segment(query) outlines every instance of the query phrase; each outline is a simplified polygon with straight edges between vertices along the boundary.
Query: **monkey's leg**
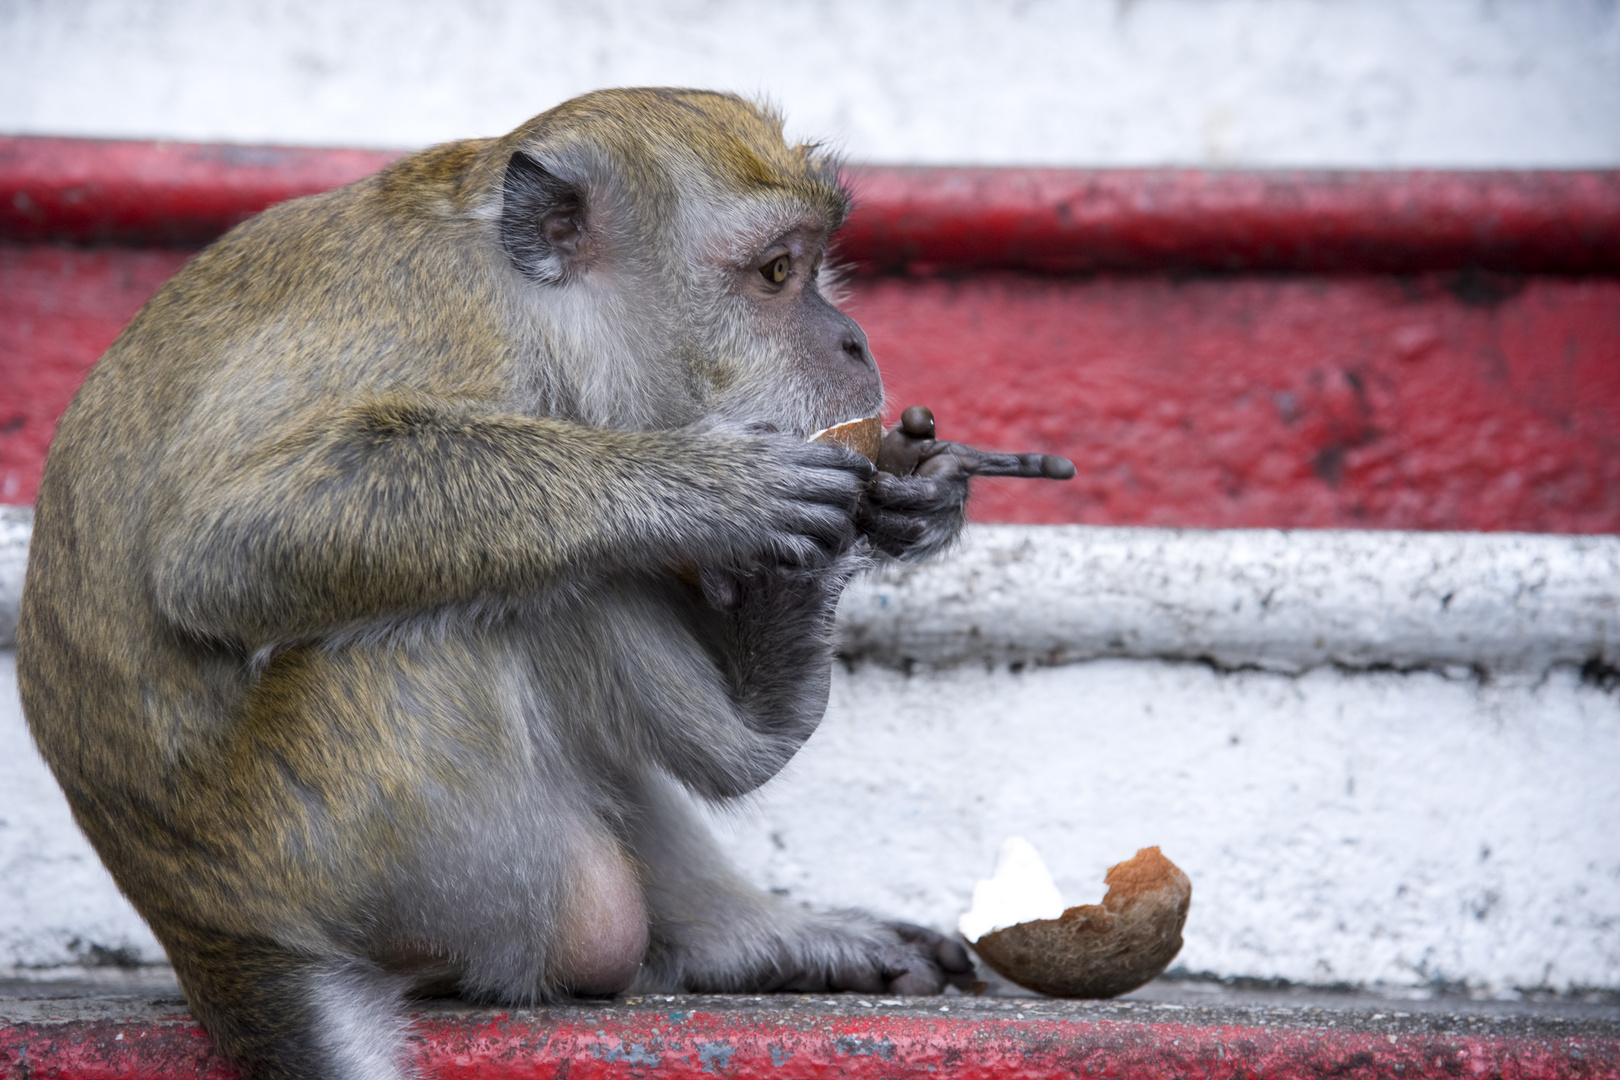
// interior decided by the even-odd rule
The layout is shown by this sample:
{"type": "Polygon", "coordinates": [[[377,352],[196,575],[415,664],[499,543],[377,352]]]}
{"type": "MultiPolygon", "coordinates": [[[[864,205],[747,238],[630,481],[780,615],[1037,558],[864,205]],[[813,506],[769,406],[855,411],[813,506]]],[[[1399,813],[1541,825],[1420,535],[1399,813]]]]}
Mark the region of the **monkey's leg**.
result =
{"type": "Polygon", "coordinates": [[[834,606],[844,583],[865,559],[848,551],[823,571],[754,567],[735,579],[733,604],[721,611],[705,600],[705,589],[667,574],[657,579],[630,579],[549,607],[534,629],[533,661],[550,700],[570,703],[554,720],[572,728],[600,760],[618,763],[632,747],[696,793],[715,800],[745,794],[775,776],[817,727],[826,707],[832,658],[830,636],[834,606]]]}
{"type": "Polygon", "coordinates": [[[647,960],[632,989],[643,992],[857,991],[870,993],[927,994],[939,992],[952,977],[971,976],[973,966],[962,946],[922,927],[883,922],[859,911],[810,912],[748,885],[727,863],[684,795],[662,778],[645,777],[635,799],[635,811],[629,820],[632,843],[646,870],[645,893],[652,920],[647,960]]]}
{"type": "Polygon", "coordinates": [[[410,1074],[404,1063],[406,1022],[399,1009],[409,980],[386,973],[367,961],[334,957],[318,958],[296,954],[266,939],[237,937],[189,929],[168,950],[193,1013],[247,1080],[399,1080],[410,1074]]]}

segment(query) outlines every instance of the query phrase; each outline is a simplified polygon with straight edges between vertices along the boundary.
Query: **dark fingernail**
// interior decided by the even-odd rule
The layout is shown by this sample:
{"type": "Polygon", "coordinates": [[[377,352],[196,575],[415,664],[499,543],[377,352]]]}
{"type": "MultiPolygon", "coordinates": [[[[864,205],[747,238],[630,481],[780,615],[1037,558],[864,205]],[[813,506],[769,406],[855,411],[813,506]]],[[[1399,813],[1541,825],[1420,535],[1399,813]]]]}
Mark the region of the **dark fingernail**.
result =
{"type": "Polygon", "coordinates": [[[1058,480],[1066,480],[1075,476],[1077,470],[1071,460],[1059,456],[1051,455],[1044,455],[1042,463],[1042,474],[1047,478],[1058,480]]]}

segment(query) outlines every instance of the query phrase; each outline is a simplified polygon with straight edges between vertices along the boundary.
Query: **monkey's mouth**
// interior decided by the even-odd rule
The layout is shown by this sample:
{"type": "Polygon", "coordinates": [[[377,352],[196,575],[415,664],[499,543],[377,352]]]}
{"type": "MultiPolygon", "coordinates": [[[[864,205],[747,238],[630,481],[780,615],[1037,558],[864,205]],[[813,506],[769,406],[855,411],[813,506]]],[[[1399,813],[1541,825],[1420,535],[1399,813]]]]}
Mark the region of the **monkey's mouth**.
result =
{"type": "Polygon", "coordinates": [[[817,431],[809,437],[808,441],[840,445],[861,454],[875,463],[879,453],[883,432],[880,416],[871,416],[846,421],[817,431]]]}

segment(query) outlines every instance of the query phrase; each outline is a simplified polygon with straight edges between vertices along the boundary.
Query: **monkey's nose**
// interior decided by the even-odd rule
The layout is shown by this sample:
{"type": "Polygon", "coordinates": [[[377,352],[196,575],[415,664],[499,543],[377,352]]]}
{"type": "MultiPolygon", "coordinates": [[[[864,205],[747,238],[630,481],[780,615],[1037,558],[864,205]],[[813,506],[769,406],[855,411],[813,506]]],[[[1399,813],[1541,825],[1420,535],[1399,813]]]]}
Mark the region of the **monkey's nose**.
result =
{"type": "Polygon", "coordinates": [[[842,346],[844,353],[854,362],[860,364],[871,365],[873,360],[865,341],[855,336],[850,336],[845,339],[842,346]]]}

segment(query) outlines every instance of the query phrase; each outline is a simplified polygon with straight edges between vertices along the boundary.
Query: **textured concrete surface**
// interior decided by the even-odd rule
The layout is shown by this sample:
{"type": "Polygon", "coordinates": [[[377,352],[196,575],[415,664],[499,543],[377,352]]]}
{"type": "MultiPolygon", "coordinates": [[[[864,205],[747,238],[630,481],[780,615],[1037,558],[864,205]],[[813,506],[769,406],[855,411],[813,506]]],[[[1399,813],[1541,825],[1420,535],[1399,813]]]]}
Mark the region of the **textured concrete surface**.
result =
{"type": "MultiPolygon", "coordinates": [[[[1620,1036],[1620,998],[1613,995],[1483,1001],[1456,994],[1391,995],[1349,991],[1327,992],[1298,987],[1254,988],[1162,977],[1134,992],[1109,1001],[1067,1001],[1042,998],[1009,985],[996,985],[980,997],[950,991],[943,997],[895,999],[858,995],[652,995],[523,1012],[604,1017],[700,1010],[753,1015],[766,1021],[787,1012],[843,1018],[967,1016],[1004,1016],[1014,1019],[1103,1019],[1144,1022],[1171,1020],[1195,1026],[1327,1025],[1389,1033],[1464,1032],[1510,1035],[1620,1036]]],[[[159,966],[132,970],[96,969],[67,978],[0,978],[0,1020],[48,1023],[100,1018],[150,1022],[185,1013],[184,999],[169,969],[159,966]]],[[[421,1002],[419,1008],[427,1015],[476,1015],[480,1010],[455,1000],[421,1002]]]]}
{"type": "MultiPolygon", "coordinates": [[[[784,774],[716,824],[729,851],[752,880],[809,904],[862,906],[944,928],[952,926],[1006,834],[1025,834],[1042,851],[1069,903],[1096,901],[1105,867],[1155,843],[1192,877],[1194,895],[1178,971],[1318,984],[1464,988],[1483,995],[1620,989],[1620,743],[1620,697],[1613,668],[1593,660],[1615,639],[1611,538],[981,528],[952,562],[858,585],[842,618],[850,659],[837,668],[827,721],[784,774]]],[[[159,958],[157,945],[102,872],[29,743],[16,703],[11,654],[0,657],[0,966],[159,958]]]]}
{"type": "Polygon", "coordinates": [[[0,505],[0,648],[9,647],[13,642],[31,532],[33,514],[32,507],[0,505]]]}
{"type": "Polygon", "coordinates": [[[892,666],[916,663],[947,666],[971,662],[1058,664],[1107,656],[1205,661],[1221,666],[1300,672],[1314,667],[1472,669],[1498,677],[1541,677],[1555,664],[1620,663],[1620,537],[1344,531],[1194,530],[986,525],[972,528],[968,541],[947,560],[915,566],[894,565],[853,585],[840,605],[840,652],[892,666]]]}
{"type": "Polygon", "coordinates": [[[499,132],[565,97],[603,85],[702,85],[767,95],[786,107],[792,133],[835,140],[859,160],[985,163],[1516,166],[1553,167],[1620,163],[1620,11],[1603,0],[1357,0],[996,0],[919,0],[761,5],[738,0],[437,3],[289,0],[220,4],[202,0],[24,0],[0,6],[0,131],[403,146],[499,132]]]}
{"type": "Polygon", "coordinates": [[[18,701],[13,652],[0,652],[0,973],[9,968],[162,960],[162,950],[143,922],[121,895],[69,814],[66,801],[31,742],[18,701]]]}
{"type": "MultiPolygon", "coordinates": [[[[948,558],[917,566],[891,565],[852,584],[839,607],[839,653],[847,659],[903,668],[971,663],[1055,665],[1106,657],[1204,661],[1226,668],[1252,667],[1296,673],[1320,666],[1471,671],[1497,678],[1540,678],[1556,665],[1588,666],[1595,675],[1620,662],[1620,537],[1479,533],[1159,529],[1068,526],[977,525],[948,558]]],[[[0,505],[0,648],[12,644],[33,510],[0,505]]]]}
{"type": "MultiPolygon", "coordinates": [[[[487,1009],[446,1000],[414,1004],[408,1053],[419,1074],[531,1077],[536,1075],[661,1076],[682,1080],[712,1075],[797,1077],[950,1078],[1129,1076],[1231,1080],[1263,1075],[1281,1080],[1398,1076],[1411,1080],[1450,1080],[1465,1075],[1516,1078],[1608,1078],[1620,1067],[1620,1008],[1562,1003],[1479,1010],[1466,1001],[1421,1011],[1400,1000],[1305,1001],[1291,995],[1241,999],[1217,993],[1194,1001],[1171,1000],[1151,985],[1133,999],[1082,1003],[992,996],[897,999],[838,996],[645,996],[535,1008],[487,1009]]],[[[174,997],[166,995],[11,997],[0,987],[0,1068],[14,1067],[19,1075],[90,1075],[158,1080],[233,1076],[174,997]]]]}
{"type": "Polygon", "coordinates": [[[1145,846],[1158,845],[1194,882],[1180,970],[1325,984],[1464,985],[1482,992],[1620,986],[1620,788],[1620,706],[1615,696],[1562,667],[1536,685],[1516,686],[1426,671],[1350,673],[1324,667],[1299,676],[1154,661],[1100,660],[1021,672],[966,666],[911,677],[869,665],[839,676],[824,728],[747,812],[728,822],[728,846],[749,877],[813,905],[855,904],[940,926],[953,924],[1006,834],[1025,835],[1042,852],[1067,903],[1098,902],[1105,868],[1145,846]]]}

